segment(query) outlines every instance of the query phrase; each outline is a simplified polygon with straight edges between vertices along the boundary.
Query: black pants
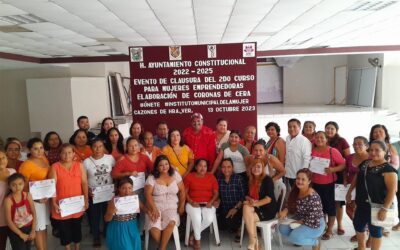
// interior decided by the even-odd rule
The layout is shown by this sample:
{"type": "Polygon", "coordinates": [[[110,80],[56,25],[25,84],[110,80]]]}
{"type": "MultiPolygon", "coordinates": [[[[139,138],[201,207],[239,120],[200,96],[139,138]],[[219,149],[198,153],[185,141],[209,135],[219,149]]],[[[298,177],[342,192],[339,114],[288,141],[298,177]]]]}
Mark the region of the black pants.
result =
{"type": "MultiPolygon", "coordinates": [[[[10,230],[10,232],[9,236],[11,245],[13,250],[30,250],[31,248],[31,241],[27,241],[25,242],[15,233],[10,230]]],[[[24,233],[29,235],[31,231],[32,227],[33,226],[26,226],[28,227],[23,227],[19,229],[24,233]]]]}
{"type": "Polygon", "coordinates": [[[82,235],[81,226],[82,216],[79,218],[74,218],[63,220],[58,220],[58,225],[60,233],[60,241],[62,246],[66,246],[72,243],[79,243],[82,239],[82,235]]]}
{"type": "Polygon", "coordinates": [[[100,240],[100,225],[102,224],[104,225],[103,230],[103,236],[105,236],[107,223],[103,219],[107,209],[107,202],[103,202],[95,204],[93,204],[93,201],[90,197],[89,202],[89,211],[88,216],[90,220],[90,226],[94,241],[95,240],[100,240]]]}
{"type": "Polygon", "coordinates": [[[9,228],[6,226],[2,226],[4,227],[0,227],[0,250],[5,250],[6,248],[6,244],[9,233],[9,228]]]}
{"type": "Polygon", "coordinates": [[[238,232],[236,231],[240,228],[242,220],[242,209],[239,209],[236,213],[232,218],[226,218],[228,211],[222,211],[222,209],[219,209],[217,212],[217,216],[218,226],[220,230],[227,230],[231,232],[238,232]]]}
{"type": "Polygon", "coordinates": [[[400,179],[398,182],[398,189],[396,194],[398,203],[398,214],[400,220],[400,189],[399,191],[400,187],[400,179]]]}

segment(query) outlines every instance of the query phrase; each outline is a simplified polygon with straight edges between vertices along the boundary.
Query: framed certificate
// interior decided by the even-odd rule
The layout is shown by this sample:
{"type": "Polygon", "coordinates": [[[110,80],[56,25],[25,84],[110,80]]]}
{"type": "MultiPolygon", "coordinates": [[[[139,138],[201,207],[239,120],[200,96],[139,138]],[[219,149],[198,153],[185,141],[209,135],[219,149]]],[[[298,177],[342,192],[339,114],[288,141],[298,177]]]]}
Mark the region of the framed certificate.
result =
{"type": "Polygon", "coordinates": [[[114,185],[112,184],[108,184],[110,185],[106,185],[92,188],[92,192],[93,198],[92,196],[93,204],[95,204],[111,200],[114,195],[114,185]]]}
{"type": "Polygon", "coordinates": [[[132,196],[116,197],[114,199],[114,203],[117,210],[116,214],[119,215],[130,214],[134,213],[138,213],[140,212],[139,201],[138,195],[130,195],[132,196]]]}
{"type": "Polygon", "coordinates": [[[59,201],[59,205],[61,216],[61,217],[65,217],[73,214],[81,212],[85,210],[85,207],[84,196],[82,195],[78,196],[76,196],[68,198],[62,199],[59,201]]]}
{"type": "Polygon", "coordinates": [[[56,184],[55,179],[45,179],[47,180],[29,182],[29,192],[31,193],[33,200],[39,200],[44,198],[48,198],[55,197],[56,195],[56,184]]]}
{"type": "Polygon", "coordinates": [[[140,190],[138,189],[144,188],[145,184],[145,173],[143,172],[139,172],[137,176],[136,177],[134,176],[130,176],[131,180],[132,178],[133,184],[133,191],[140,190]]]}

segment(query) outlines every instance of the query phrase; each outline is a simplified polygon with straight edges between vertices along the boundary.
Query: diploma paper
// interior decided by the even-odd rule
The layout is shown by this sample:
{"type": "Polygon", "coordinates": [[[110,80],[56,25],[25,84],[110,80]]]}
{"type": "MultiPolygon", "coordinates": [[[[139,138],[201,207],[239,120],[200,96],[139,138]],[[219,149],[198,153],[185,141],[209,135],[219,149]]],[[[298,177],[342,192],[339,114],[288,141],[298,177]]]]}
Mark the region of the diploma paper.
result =
{"type": "Polygon", "coordinates": [[[110,185],[106,185],[92,188],[93,202],[93,204],[95,204],[111,200],[114,195],[114,185],[112,184],[108,184],[110,185]]]}
{"type": "Polygon", "coordinates": [[[133,184],[133,191],[140,190],[138,189],[144,188],[145,184],[145,174],[144,172],[140,172],[136,177],[134,176],[130,176],[131,180],[132,178],[133,184]]]}
{"type": "Polygon", "coordinates": [[[310,162],[310,166],[309,168],[311,172],[323,175],[327,175],[326,171],[325,173],[325,168],[329,168],[330,162],[330,160],[328,159],[317,157],[313,157],[310,162]]]}
{"type": "MultiPolygon", "coordinates": [[[[346,196],[348,191],[350,187],[350,184],[346,186],[342,184],[335,184],[335,200],[338,201],[346,201],[346,196]]],[[[351,199],[354,200],[355,200],[355,190],[354,188],[351,194],[351,199]]]]}
{"type": "Polygon", "coordinates": [[[56,195],[56,186],[55,179],[45,179],[47,180],[29,182],[29,192],[31,193],[33,200],[39,200],[44,198],[48,198],[55,197],[56,195]]]}
{"type": "Polygon", "coordinates": [[[84,196],[82,195],[80,196],[76,196],[68,198],[63,199],[59,201],[59,205],[61,216],[61,217],[65,217],[73,214],[81,212],[85,210],[84,196]]]}
{"type": "Polygon", "coordinates": [[[116,214],[119,215],[127,214],[138,213],[140,212],[139,201],[138,195],[130,195],[132,196],[116,197],[114,199],[114,203],[117,210],[116,214]]]}

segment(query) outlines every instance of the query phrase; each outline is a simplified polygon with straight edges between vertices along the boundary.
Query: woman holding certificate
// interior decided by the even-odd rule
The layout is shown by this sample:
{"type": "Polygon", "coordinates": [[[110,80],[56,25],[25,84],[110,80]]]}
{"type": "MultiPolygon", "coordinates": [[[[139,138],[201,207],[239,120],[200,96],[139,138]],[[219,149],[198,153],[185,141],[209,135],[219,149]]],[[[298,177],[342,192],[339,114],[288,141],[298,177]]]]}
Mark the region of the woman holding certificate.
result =
{"type": "Polygon", "coordinates": [[[170,165],[168,158],[164,155],[160,155],[155,160],[153,172],[147,179],[145,187],[145,195],[149,212],[146,216],[146,223],[145,228],[150,231],[151,235],[158,245],[160,250],[165,250],[172,233],[175,226],[179,226],[179,215],[184,214],[185,196],[185,189],[180,174],[175,171],[170,165]]]}
{"type": "Polygon", "coordinates": [[[337,149],[327,146],[327,137],[324,131],[318,131],[315,136],[315,146],[313,149],[311,154],[310,169],[313,173],[312,178],[313,186],[314,190],[318,193],[321,198],[323,207],[323,211],[328,217],[328,226],[326,231],[321,240],[329,240],[333,235],[333,228],[336,214],[335,197],[335,182],[337,179],[336,172],[341,172],[345,167],[345,160],[337,149]]]}
{"type": "Polygon", "coordinates": [[[79,245],[82,238],[81,226],[81,222],[84,211],[88,208],[88,186],[86,172],[81,162],[74,161],[74,147],[69,144],[63,144],[61,148],[61,153],[60,155],[61,161],[54,164],[52,166],[49,173],[49,178],[55,179],[56,183],[56,197],[52,198],[52,207],[51,214],[53,219],[57,220],[60,233],[60,243],[68,250],[72,249],[70,244],[73,243],[75,249],[79,249],[79,245]]]}
{"type": "MultiPolygon", "coordinates": [[[[107,203],[114,195],[114,187],[111,175],[112,168],[114,167],[115,163],[114,156],[104,153],[104,144],[103,140],[99,138],[95,138],[90,145],[93,152],[93,155],[85,160],[83,164],[87,173],[89,189],[89,208],[88,212],[90,217],[90,226],[93,237],[93,247],[101,247],[100,229],[100,225],[107,208],[107,203]]],[[[103,232],[106,233],[106,223],[101,223],[104,224],[103,232]]],[[[111,128],[110,131],[115,128],[111,128]]]]}
{"type": "MultiPolygon", "coordinates": [[[[26,189],[28,189],[28,183],[32,181],[41,181],[46,179],[50,168],[48,161],[44,154],[44,147],[41,139],[37,138],[33,138],[28,141],[27,146],[30,152],[28,160],[27,160],[20,166],[19,171],[26,179],[26,189]]],[[[47,202],[47,198],[38,200],[34,200],[34,204],[36,213],[36,230],[35,245],[38,250],[47,250],[47,232],[46,228],[50,223],[48,206],[47,202]]]]}

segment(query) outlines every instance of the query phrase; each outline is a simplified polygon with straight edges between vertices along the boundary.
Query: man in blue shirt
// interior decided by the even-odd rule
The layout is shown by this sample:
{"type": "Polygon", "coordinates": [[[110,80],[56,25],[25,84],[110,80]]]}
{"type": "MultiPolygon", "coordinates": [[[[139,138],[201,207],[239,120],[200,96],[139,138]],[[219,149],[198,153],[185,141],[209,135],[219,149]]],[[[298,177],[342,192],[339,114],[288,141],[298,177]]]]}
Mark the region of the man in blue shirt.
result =
{"type": "Polygon", "coordinates": [[[166,122],[165,121],[161,121],[157,123],[157,127],[156,134],[153,139],[153,144],[159,148],[162,149],[167,143],[168,127],[166,122]]]}

